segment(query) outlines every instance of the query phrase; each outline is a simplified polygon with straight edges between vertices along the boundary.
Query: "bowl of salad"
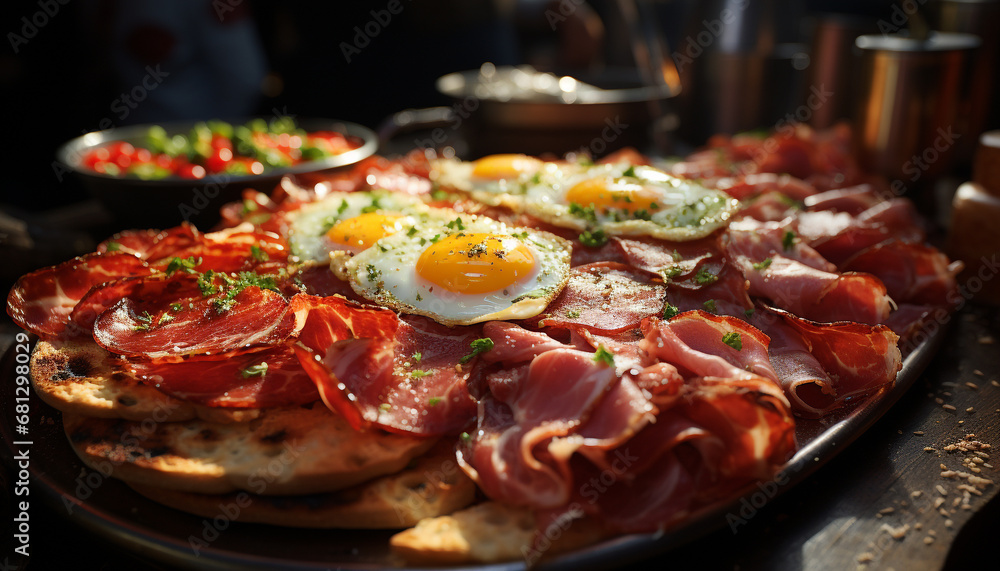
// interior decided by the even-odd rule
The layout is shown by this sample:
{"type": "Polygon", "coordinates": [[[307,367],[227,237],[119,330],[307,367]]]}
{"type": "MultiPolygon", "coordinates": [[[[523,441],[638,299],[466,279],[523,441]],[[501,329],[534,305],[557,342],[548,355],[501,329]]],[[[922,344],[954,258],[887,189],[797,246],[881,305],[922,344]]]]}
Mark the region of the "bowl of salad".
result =
{"type": "Polygon", "coordinates": [[[131,226],[172,226],[184,221],[192,222],[201,229],[208,229],[218,221],[219,207],[240,198],[247,187],[269,193],[284,176],[319,172],[340,168],[359,162],[375,153],[378,145],[376,133],[360,125],[334,120],[274,117],[270,119],[257,118],[235,122],[218,120],[128,126],[84,134],[62,145],[57,152],[57,160],[80,178],[85,186],[121,222],[131,226]]]}

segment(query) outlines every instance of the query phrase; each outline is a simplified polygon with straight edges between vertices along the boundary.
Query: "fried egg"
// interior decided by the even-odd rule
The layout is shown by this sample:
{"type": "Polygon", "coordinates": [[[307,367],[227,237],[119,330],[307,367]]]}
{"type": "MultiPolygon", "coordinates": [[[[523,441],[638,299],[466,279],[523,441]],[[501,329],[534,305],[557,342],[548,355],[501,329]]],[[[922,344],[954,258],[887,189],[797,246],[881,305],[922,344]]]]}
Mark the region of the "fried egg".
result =
{"type": "Polygon", "coordinates": [[[470,193],[473,199],[492,206],[517,202],[517,196],[522,195],[529,184],[533,181],[537,183],[543,176],[548,179],[557,178],[573,170],[573,164],[548,162],[522,154],[498,154],[484,157],[475,161],[465,162],[454,159],[442,159],[434,162],[431,173],[431,179],[443,187],[470,193]]]}
{"type": "Polygon", "coordinates": [[[721,191],[706,188],[696,182],[677,178],[652,167],[621,164],[592,165],[581,172],[559,177],[542,177],[537,182],[529,184],[520,198],[519,210],[557,226],[593,232],[598,230],[610,235],[648,236],[675,241],[691,240],[703,237],[725,225],[738,208],[739,202],[721,191]]]}
{"type": "Polygon", "coordinates": [[[289,241],[293,261],[302,262],[309,261],[328,262],[331,252],[359,253],[371,246],[381,238],[407,229],[430,215],[431,210],[417,198],[406,195],[381,191],[366,192],[332,193],[322,199],[289,214],[289,241]]]}
{"type": "Polygon", "coordinates": [[[467,215],[458,215],[446,224],[436,223],[418,224],[408,231],[396,233],[378,240],[376,247],[361,252],[346,262],[345,266],[350,286],[361,296],[401,312],[423,315],[445,325],[469,324],[493,320],[528,318],[540,314],[565,285],[569,275],[571,246],[568,241],[545,232],[523,228],[514,228],[492,219],[467,215]]]}

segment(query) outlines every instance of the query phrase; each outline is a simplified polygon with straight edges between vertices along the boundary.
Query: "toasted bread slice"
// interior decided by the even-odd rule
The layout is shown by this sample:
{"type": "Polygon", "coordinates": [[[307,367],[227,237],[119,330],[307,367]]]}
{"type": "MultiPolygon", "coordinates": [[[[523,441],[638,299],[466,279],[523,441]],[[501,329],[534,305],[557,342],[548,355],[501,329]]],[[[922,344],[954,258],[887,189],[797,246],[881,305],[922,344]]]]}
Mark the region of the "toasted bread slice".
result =
{"type": "Polygon", "coordinates": [[[63,413],[64,428],[72,446],[80,458],[94,469],[132,483],[198,493],[215,494],[244,490],[264,495],[285,495],[329,492],[344,489],[379,476],[396,472],[434,445],[435,439],[392,434],[380,430],[356,431],[320,402],[304,406],[267,409],[255,420],[244,423],[216,423],[200,420],[180,422],[131,421],[119,419],[98,419],[63,413]]]}
{"type": "Polygon", "coordinates": [[[402,470],[338,492],[290,497],[286,496],[265,496],[244,492],[216,495],[190,493],[133,483],[129,484],[136,491],[152,500],[177,509],[206,517],[216,517],[222,510],[235,514],[236,521],[308,528],[377,529],[399,529],[411,526],[423,519],[449,514],[473,503],[477,487],[456,465],[452,442],[443,441],[402,470]]]}
{"type": "Polygon", "coordinates": [[[586,518],[568,521],[563,525],[555,525],[544,532],[536,531],[536,517],[529,509],[488,501],[448,515],[423,520],[414,527],[394,535],[390,541],[391,548],[410,564],[421,565],[492,563],[522,559],[530,565],[539,559],[588,545],[607,535],[597,522],[586,518]]]}
{"type": "Polygon", "coordinates": [[[128,375],[116,366],[116,357],[91,340],[57,341],[38,340],[33,350],[30,363],[30,377],[36,392],[45,403],[65,413],[100,418],[121,418],[138,421],[152,419],[158,422],[176,422],[199,418],[215,422],[246,422],[260,415],[260,409],[227,409],[202,406],[174,398],[128,375]]]}

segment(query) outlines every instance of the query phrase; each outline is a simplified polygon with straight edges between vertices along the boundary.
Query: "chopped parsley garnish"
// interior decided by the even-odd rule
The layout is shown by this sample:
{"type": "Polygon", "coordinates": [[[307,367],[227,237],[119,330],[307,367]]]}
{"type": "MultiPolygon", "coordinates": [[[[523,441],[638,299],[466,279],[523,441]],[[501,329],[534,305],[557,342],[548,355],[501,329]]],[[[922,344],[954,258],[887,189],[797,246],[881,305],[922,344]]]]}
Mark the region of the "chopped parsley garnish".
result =
{"type": "Polygon", "coordinates": [[[748,318],[752,317],[755,311],[755,308],[751,308],[744,311],[745,316],[748,318]]]}
{"type": "Polygon", "coordinates": [[[794,243],[795,238],[795,234],[791,231],[786,231],[783,236],[782,241],[782,245],[783,249],[787,251],[791,249],[794,243]]]}
{"type": "Polygon", "coordinates": [[[609,351],[602,345],[599,345],[593,357],[593,361],[597,363],[603,363],[608,366],[614,366],[614,355],[609,351]]]}
{"type": "Polygon", "coordinates": [[[529,234],[527,231],[523,231],[519,233],[511,233],[511,237],[512,236],[521,240],[525,240],[528,238],[529,234]]]}
{"type": "Polygon", "coordinates": [[[528,182],[535,185],[539,184],[541,181],[541,174],[536,172],[533,176],[529,178],[528,182]]]}
{"type": "Polygon", "coordinates": [[[566,312],[566,316],[571,319],[575,319],[580,317],[581,313],[577,310],[570,310],[566,312]]]}
{"type": "Polygon", "coordinates": [[[206,297],[218,293],[218,287],[212,282],[216,272],[210,269],[198,277],[197,284],[203,296],[206,297]]]}
{"type": "Polygon", "coordinates": [[[203,262],[201,257],[196,259],[192,256],[189,257],[184,259],[177,257],[173,257],[166,268],[166,275],[169,276],[177,271],[182,270],[188,273],[195,273],[194,268],[203,262]]]}
{"type": "Polygon", "coordinates": [[[723,335],[722,341],[727,345],[740,352],[742,348],[742,342],[740,333],[736,332],[730,332],[723,335]]]}
{"type": "Polygon", "coordinates": [[[454,220],[450,221],[446,226],[450,229],[456,229],[460,231],[464,231],[465,227],[460,216],[454,220]]]}
{"type": "Polygon", "coordinates": [[[769,267],[772,262],[772,258],[769,257],[757,263],[753,263],[753,268],[759,271],[763,270],[769,267]]]}
{"type": "Polygon", "coordinates": [[[170,309],[173,311],[177,312],[182,310],[182,304],[180,303],[175,302],[170,305],[170,309]]]}
{"type": "Polygon", "coordinates": [[[714,314],[717,313],[717,307],[716,302],[713,298],[703,303],[703,307],[709,312],[714,314]]]}
{"type": "Polygon", "coordinates": [[[267,362],[263,362],[258,365],[253,365],[246,368],[241,371],[242,378],[247,378],[254,377],[263,376],[267,373],[268,367],[267,362]]]}
{"type": "Polygon", "coordinates": [[[466,364],[479,354],[487,352],[493,349],[495,343],[489,338],[474,339],[470,344],[471,352],[463,357],[459,360],[459,364],[466,364]]]}
{"type": "Polygon", "coordinates": [[[462,432],[460,435],[460,440],[461,438],[462,442],[467,443],[471,442],[472,437],[471,436],[468,432],[462,432]]]}
{"type": "Polygon", "coordinates": [[[430,397],[428,400],[428,405],[433,407],[440,403],[443,399],[440,397],[430,397]]]}
{"type": "Polygon", "coordinates": [[[421,294],[417,293],[415,298],[417,302],[419,302],[423,300],[421,294]]]}
{"type": "Polygon", "coordinates": [[[338,215],[343,213],[349,206],[346,200],[342,199],[341,203],[338,207],[337,211],[338,215]]]}
{"type": "Polygon", "coordinates": [[[381,271],[374,266],[374,264],[367,264],[366,267],[367,277],[369,282],[376,283],[378,282],[381,275],[381,271]]]}
{"type": "Polygon", "coordinates": [[[119,243],[114,241],[112,241],[107,243],[106,248],[106,252],[114,252],[119,251],[121,247],[119,243]]]}
{"type": "Polygon", "coordinates": [[[668,320],[676,316],[679,312],[679,308],[667,302],[664,306],[662,314],[663,318],[668,320]]]}
{"type": "Polygon", "coordinates": [[[660,271],[666,282],[674,278],[675,278],[681,274],[683,270],[681,266],[677,265],[673,265],[660,271]]]}
{"type": "Polygon", "coordinates": [[[257,245],[251,245],[251,256],[255,261],[260,262],[265,262],[269,260],[269,255],[264,251],[257,245]]]}
{"type": "Polygon", "coordinates": [[[440,241],[441,234],[436,234],[436,235],[429,239],[431,243],[436,243],[439,239],[440,241]]]}
{"type": "Polygon", "coordinates": [[[718,280],[718,276],[710,272],[706,267],[702,267],[697,273],[695,277],[696,282],[700,285],[708,285],[713,283],[718,280]]]}
{"type": "Polygon", "coordinates": [[[420,361],[422,357],[422,353],[420,352],[415,352],[412,357],[415,362],[420,362],[420,361]]]}
{"type": "Polygon", "coordinates": [[[584,207],[572,201],[569,205],[569,213],[574,216],[581,218],[593,223],[596,223],[596,213],[593,206],[584,207]]]}
{"type": "Polygon", "coordinates": [[[377,198],[373,198],[371,204],[362,208],[360,213],[369,213],[373,212],[377,210],[381,207],[380,204],[380,199],[376,197],[377,198]]]}
{"type": "Polygon", "coordinates": [[[411,226],[408,230],[407,233],[407,237],[411,237],[416,234],[418,230],[415,226],[411,226]]]}
{"type": "Polygon", "coordinates": [[[434,189],[431,194],[431,198],[436,201],[444,201],[449,197],[449,193],[443,190],[439,189],[434,189]]]}
{"type": "Polygon", "coordinates": [[[414,378],[420,378],[431,375],[431,371],[421,370],[414,370],[409,372],[409,375],[414,378]]]}
{"type": "Polygon", "coordinates": [[[623,177],[626,177],[637,178],[634,165],[629,166],[623,173],[623,177]]]}
{"type": "MultiPolygon", "coordinates": [[[[230,310],[235,303],[235,297],[248,287],[255,286],[261,289],[267,289],[279,293],[276,281],[273,276],[261,276],[253,272],[244,271],[239,273],[236,279],[230,278],[224,274],[216,274],[225,281],[227,289],[224,294],[212,300],[213,305],[220,313],[230,310]]],[[[203,277],[210,275],[207,271],[203,277]]]]}
{"type": "Polygon", "coordinates": [[[675,262],[678,262],[683,260],[683,256],[679,253],[679,251],[675,249],[672,253],[672,257],[675,262]]]}
{"type": "Polygon", "coordinates": [[[580,242],[585,246],[594,248],[602,246],[608,242],[608,238],[603,229],[598,229],[593,231],[587,230],[580,234],[579,237],[580,242]]]}
{"type": "Polygon", "coordinates": [[[644,209],[640,209],[633,213],[633,218],[641,220],[651,220],[651,215],[648,210],[644,209]]]}

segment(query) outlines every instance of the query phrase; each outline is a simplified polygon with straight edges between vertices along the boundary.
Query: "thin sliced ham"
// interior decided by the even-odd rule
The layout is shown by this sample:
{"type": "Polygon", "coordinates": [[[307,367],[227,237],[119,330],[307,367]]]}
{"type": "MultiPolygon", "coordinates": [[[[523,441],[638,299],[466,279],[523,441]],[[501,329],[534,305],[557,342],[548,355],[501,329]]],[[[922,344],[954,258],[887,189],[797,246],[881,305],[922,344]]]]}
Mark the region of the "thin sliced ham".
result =
{"type": "MultiPolygon", "coordinates": [[[[286,339],[294,329],[295,318],[288,310],[288,304],[281,294],[251,285],[233,297],[231,308],[222,310],[216,303],[222,294],[192,297],[184,295],[149,298],[124,297],[98,316],[94,323],[94,340],[107,350],[120,355],[173,362],[196,355],[216,355],[233,351],[274,345],[286,339]]],[[[196,279],[192,276],[186,276],[188,283],[196,279]]]]}
{"type": "Polygon", "coordinates": [[[314,382],[327,406],[341,414],[356,428],[373,425],[396,432],[424,435],[437,435],[458,431],[475,417],[475,404],[468,390],[468,384],[475,362],[464,358],[471,353],[471,342],[481,336],[478,327],[447,328],[421,317],[400,318],[390,310],[360,306],[338,297],[320,298],[299,294],[291,302],[299,324],[298,341],[293,348],[302,366],[314,382]]]}
{"type": "Polygon", "coordinates": [[[635,329],[644,318],[662,314],[666,293],[666,287],[653,283],[647,275],[623,264],[603,262],[573,268],[567,284],[559,296],[548,305],[544,318],[539,321],[539,327],[574,328],[583,328],[592,332],[609,335],[635,329]]]}
{"type": "Polygon", "coordinates": [[[872,246],[853,255],[840,266],[843,271],[865,272],[877,276],[885,285],[889,294],[895,302],[920,305],[950,306],[958,297],[956,276],[962,269],[962,262],[951,262],[946,255],[934,248],[923,244],[906,242],[899,240],[891,240],[872,246]]]}
{"type": "Polygon", "coordinates": [[[153,272],[146,263],[131,254],[119,252],[106,253],[95,253],[73,259],[58,265],[41,269],[23,276],[16,282],[7,297],[7,311],[15,323],[44,339],[51,339],[64,334],[71,335],[87,334],[88,330],[75,327],[67,331],[71,313],[78,302],[95,286],[126,276],[148,275],[153,272]]]}
{"type": "Polygon", "coordinates": [[[315,385],[302,368],[294,352],[288,346],[280,345],[263,350],[190,359],[176,363],[159,363],[142,359],[131,360],[126,366],[129,371],[144,382],[174,397],[210,407],[241,408],[263,408],[306,404],[320,399],[315,385]]]}

